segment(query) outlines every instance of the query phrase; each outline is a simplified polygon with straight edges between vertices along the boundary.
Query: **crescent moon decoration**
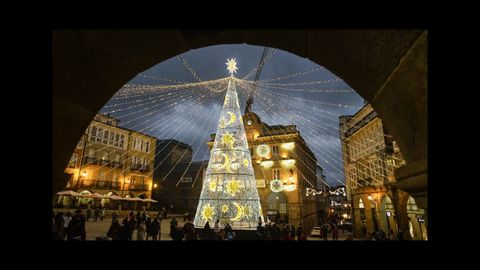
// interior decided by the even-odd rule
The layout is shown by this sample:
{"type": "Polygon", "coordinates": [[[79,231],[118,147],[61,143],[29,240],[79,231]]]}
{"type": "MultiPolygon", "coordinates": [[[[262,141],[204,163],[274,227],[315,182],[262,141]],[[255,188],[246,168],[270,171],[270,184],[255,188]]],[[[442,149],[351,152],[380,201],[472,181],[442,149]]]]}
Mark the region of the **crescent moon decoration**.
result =
{"type": "Polygon", "coordinates": [[[235,114],[231,112],[227,112],[228,115],[229,113],[230,119],[225,125],[230,125],[234,123],[236,119],[236,115],[235,114]]]}
{"type": "Polygon", "coordinates": [[[237,221],[241,219],[243,215],[243,207],[239,204],[235,202],[232,203],[235,205],[235,206],[237,210],[237,213],[235,217],[231,219],[229,220],[233,222],[236,221],[237,221]]]}

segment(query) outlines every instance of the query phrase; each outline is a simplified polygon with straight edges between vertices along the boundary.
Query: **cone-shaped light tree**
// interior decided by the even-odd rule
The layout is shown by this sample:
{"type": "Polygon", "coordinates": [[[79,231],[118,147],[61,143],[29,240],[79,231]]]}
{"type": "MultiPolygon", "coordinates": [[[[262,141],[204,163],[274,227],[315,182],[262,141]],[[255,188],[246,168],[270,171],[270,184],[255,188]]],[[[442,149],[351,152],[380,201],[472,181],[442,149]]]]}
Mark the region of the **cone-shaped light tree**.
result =
{"type": "Polygon", "coordinates": [[[227,68],[231,75],[217,129],[213,147],[211,153],[194,221],[195,227],[203,227],[208,220],[211,225],[218,219],[222,227],[228,223],[235,230],[254,230],[260,220],[263,224],[263,216],[250,155],[233,76],[237,69],[235,59],[228,59],[227,68]]]}

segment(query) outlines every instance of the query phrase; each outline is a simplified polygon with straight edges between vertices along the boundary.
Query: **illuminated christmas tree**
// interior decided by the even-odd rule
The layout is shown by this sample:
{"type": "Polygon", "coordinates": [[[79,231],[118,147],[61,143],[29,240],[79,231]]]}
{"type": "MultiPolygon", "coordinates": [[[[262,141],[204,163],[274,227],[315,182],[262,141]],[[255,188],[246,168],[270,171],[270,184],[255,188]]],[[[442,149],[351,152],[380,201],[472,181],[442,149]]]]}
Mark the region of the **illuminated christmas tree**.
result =
{"type": "Polygon", "coordinates": [[[259,220],[263,221],[261,206],[247,141],[233,76],[237,69],[235,59],[230,59],[227,63],[227,68],[231,75],[218,125],[215,139],[201,193],[194,221],[195,227],[203,227],[208,220],[211,225],[218,219],[222,227],[228,223],[234,230],[241,230],[256,229],[259,220]]]}

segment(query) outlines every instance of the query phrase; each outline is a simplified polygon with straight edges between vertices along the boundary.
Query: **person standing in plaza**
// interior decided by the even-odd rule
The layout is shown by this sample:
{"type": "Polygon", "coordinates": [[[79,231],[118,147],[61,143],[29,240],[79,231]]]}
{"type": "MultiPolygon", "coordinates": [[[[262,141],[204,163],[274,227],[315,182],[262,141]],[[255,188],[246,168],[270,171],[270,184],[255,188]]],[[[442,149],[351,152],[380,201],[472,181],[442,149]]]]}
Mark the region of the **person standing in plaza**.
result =
{"type": "Polygon", "coordinates": [[[133,238],[133,233],[136,228],[137,223],[134,214],[133,210],[129,215],[128,226],[130,231],[129,240],[132,240],[133,238]]]}
{"type": "Polygon", "coordinates": [[[86,221],[88,222],[90,217],[92,213],[91,206],[89,202],[87,210],[87,216],[86,221]]]}
{"type": "Polygon", "coordinates": [[[325,223],[321,226],[321,231],[323,239],[323,240],[327,241],[328,239],[328,225],[329,224],[325,223]]]}
{"type": "Polygon", "coordinates": [[[204,227],[204,230],[202,239],[205,240],[211,240],[211,230],[208,219],[204,227]]]}
{"type": "Polygon", "coordinates": [[[299,223],[296,234],[297,236],[297,240],[300,240],[300,237],[303,233],[303,228],[302,223],[299,223]]]}
{"type": "Polygon", "coordinates": [[[217,219],[214,225],[214,240],[218,240],[220,231],[219,223],[219,219],[217,219]]]}
{"type": "Polygon", "coordinates": [[[67,239],[70,240],[85,241],[86,239],[85,218],[81,213],[81,209],[75,211],[75,214],[69,224],[68,229],[68,235],[67,239]]]}
{"type": "Polygon", "coordinates": [[[152,240],[156,241],[158,236],[160,232],[160,225],[159,221],[157,217],[155,217],[152,222],[150,228],[150,233],[152,236],[152,240]]]}
{"type": "Polygon", "coordinates": [[[151,230],[152,220],[148,215],[145,222],[146,228],[146,240],[148,240],[149,236],[151,236],[152,235],[151,230]]]}
{"type": "Polygon", "coordinates": [[[122,228],[117,218],[111,225],[107,233],[107,236],[111,238],[113,239],[111,240],[120,240],[120,236],[122,228]]]}
{"type": "Polygon", "coordinates": [[[69,212],[68,211],[64,217],[63,216],[64,220],[64,240],[67,236],[68,228],[69,224],[72,219],[71,213],[69,212]]]}
{"type": "Polygon", "coordinates": [[[59,233],[62,239],[63,239],[66,233],[65,234],[64,221],[64,214],[63,212],[59,212],[55,217],[55,223],[56,229],[59,233]]]}
{"type": "Polygon", "coordinates": [[[99,207],[96,207],[94,211],[94,222],[97,222],[98,218],[100,215],[100,211],[99,207]]]}
{"type": "Polygon", "coordinates": [[[101,216],[101,220],[102,222],[105,217],[106,215],[106,210],[104,206],[102,206],[101,210],[101,214],[100,218],[101,216]]]}
{"type": "Polygon", "coordinates": [[[137,241],[143,241],[145,240],[146,226],[144,221],[142,220],[139,225],[137,229],[137,241]]]}
{"type": "Polygon", "coordinates": [[[338,240],[338,232],[339,234],[337,226],[334,226],[332,232],[332,240],[338,240]]]}

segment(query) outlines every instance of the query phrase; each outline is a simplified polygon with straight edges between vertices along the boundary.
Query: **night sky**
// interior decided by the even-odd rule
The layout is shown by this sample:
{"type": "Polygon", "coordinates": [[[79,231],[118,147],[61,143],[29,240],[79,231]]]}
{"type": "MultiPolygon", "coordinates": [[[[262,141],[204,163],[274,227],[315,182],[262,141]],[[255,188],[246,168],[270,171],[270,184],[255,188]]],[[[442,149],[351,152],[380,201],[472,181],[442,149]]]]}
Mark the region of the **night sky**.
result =
{"type": "MultiPolygon", "coordinates": [[[[338,115],[353,115],[363,104],[363,99],[353,91],[349,92],[311,92],[264,88],[257,88],[253,109],[267,125],[284,125],[295,124],[315,155],[319,165],[324,168],[327,182],[333,186],[344,182],[342,157],[338,129],[338,115]],[[353,107],[338,106],[332,104],[348,105],[353,107]]],[[[215,133],[225,92],[218,93],[198,90],[190,88],[185,90],[171,90],[155,94],[120,99],[112,98],[101,111],[121,120],[120,125],[142,132],[161,139],[175,139],[191,145],[194,151],[194,160],[204,160],[209,158],[206,142],[210,140],[210,134],[215,133]],[[208,93],[207,97],[199,100],[200,93],[208,93]]],[[[203,81],[212,80],[229,76],[225,63],[228,58],[236,58],[238,70],[234,77],[242,78],[258,65],[264,48],[259,46],[241,45],[219,45],[189,51],[181,55],[203,81]]],[[[175,83],[145,77],[144,75],[154,76],[187,82],[198,82],[176,56],[139,74],[127,84],[167,85],[175,83]]],[[[278,49],[273,56],[266,62],[259,80],[267,80],[294,73],[307,71],[320,66],[308,60],[278,49]]],[[[311,73],[283,80],[273,81],[267,83],[302,83],[323,80],[333,80],[338,78],[325,68],[311,73]]],[[[338,81],[318,84],[295,86],[288,85],[279,87],[306,90],[316,89],[341,90],[351,89],[345,82],[338,81]]],[[[245,108],[245,99],[248,94],[242,87],[236,86],[242,113],[245,108]]],[[[255,73],[247,79],[254,80],[255,73]]]]}

